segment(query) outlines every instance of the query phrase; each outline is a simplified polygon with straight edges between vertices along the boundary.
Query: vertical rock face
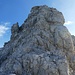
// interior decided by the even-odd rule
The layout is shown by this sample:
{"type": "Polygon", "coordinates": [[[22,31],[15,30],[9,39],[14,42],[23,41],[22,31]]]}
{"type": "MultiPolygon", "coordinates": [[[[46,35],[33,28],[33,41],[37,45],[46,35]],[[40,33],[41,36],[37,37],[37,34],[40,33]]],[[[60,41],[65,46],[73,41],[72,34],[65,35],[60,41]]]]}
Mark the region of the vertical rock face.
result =
{"type": "Polygon", "coordinates": [[[31,13],[28,16],[28,17],[20,27],[19,28],[18,23],[14,24],[11,29],[12,34],[9,42],[5,43],[4,47],[0,49],[0,75],[4,75],[4,74],[8,75],[12,74],[19,75],[75,75],[75,60],[74,43],[75,41],[65,26],[63,26],[63,25],[65,21],[62,13],[57,10],[54,8],[49,8],[49,7],[45,5],[43,6],[38,6],[34,7],[31,9],[31,13]]]}
{"type": "Polygon", "coordinates": [[[73,34],[72,37],[74,45],[74,50],[75,48],[75,36],[73,34]]]}
{"type": "Polygon", "coordinates": [[[11,38],[12,39],[17,35],[19,31],[19,27],[18,22],[14,24],[13,25],[11,28],[11,35],[12,33],[11,38]]]}

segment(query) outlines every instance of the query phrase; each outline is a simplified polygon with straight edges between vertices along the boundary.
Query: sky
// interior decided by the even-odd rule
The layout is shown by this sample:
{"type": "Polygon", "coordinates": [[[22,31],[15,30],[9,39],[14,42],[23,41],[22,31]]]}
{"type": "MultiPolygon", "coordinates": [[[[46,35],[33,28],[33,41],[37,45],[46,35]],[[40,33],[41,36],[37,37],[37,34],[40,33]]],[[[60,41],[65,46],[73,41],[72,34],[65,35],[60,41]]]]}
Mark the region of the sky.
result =
{"type": "Polygon", "coordinates": [[[31,9],[33,6],[46,5],[50,7],[51,7],[55,8],[63,13],[65,20],[65,24],[64,25],[68,28],[69,32],[73,35],[75,35],[75,0],[0,0],[0,47],[3,47],[4,43],[9,41],[10,40],[11,32],[11,27],[14,23],[18,22],[21,27],[22,24],[28,16],[28,14],[29,14],[31,9]]]}

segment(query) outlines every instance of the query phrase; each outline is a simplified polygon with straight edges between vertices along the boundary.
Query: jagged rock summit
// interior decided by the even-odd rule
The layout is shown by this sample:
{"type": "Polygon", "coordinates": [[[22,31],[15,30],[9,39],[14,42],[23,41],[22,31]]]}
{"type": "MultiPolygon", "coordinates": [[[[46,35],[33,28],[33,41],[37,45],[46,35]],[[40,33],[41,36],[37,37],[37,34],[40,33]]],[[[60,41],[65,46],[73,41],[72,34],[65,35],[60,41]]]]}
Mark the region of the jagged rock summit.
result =
{"type": "Polygon", "coordinates": [[[75,75],[75,50],[74,43],[75,37],[71,35],[65,26],[63,25],[65,21],[62,13],[57,10],[58,9],[52,8],[47,7],[49,6],[44,5],[42,6],[36,6],[32,8],[30,13],[27,18],[22,25],[22,26],[19,27],[18,23],[14,24],[11,29],[11,37],[9,42],[5,43],[3,48],[0,48],[0,75],[75,75]]]}

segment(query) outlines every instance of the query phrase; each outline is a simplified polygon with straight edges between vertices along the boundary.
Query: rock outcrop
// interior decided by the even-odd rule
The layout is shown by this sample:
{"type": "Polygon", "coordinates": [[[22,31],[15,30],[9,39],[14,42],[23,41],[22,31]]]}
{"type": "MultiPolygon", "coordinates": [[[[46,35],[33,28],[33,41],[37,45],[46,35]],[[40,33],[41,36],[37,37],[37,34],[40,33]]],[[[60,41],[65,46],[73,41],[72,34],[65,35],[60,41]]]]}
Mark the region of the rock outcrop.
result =
{"type": "Polygon", "coordinates": [[[16,36],[19,31],[19,28],[18,21],[15,25],[14,23],[11,29],[11,33],[12,33],[11,39],[12,39],[16,36]]]}
{"type": "Polygon", "coordinates": [[[75,36],[73,34],[72,36],[74,47],[74,51],[75,49],[75,36]]]}
{"type": "Polygon", "coordinates": [[[49,6],[44,5],[42,6],[38,6],[34,7],[31,9],[31,13],[29,14],[27,19],[26,19],[22,25],[22,26],[19,27],[18,23],[14,24],[11,29],[11,34],[12,32],[11,38],[9,42],[5,43],[4,47],[0,49],[0,75],[75,75],[75,56],[74,47],[75,39],[73,39],[73,38],[66,27],[64,26],[63,25],[65,21],[62,13],[57,10],[58,9],[52,8],[47,7],[49,6]]]}

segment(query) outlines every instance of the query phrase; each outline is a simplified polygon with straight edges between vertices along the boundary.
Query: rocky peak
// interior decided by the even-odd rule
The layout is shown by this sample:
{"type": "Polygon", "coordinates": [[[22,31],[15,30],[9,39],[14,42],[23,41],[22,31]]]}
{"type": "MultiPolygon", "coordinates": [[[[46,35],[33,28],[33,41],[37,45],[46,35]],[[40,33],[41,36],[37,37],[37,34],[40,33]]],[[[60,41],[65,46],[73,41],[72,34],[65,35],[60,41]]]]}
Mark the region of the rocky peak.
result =
{"type": "Polygon", "coordinates": [[[11,35],[12,33],[11,38],[13,38],[17,35],[19,31],[19,27],[18,22],[14,24],[13,25],[11,28],[11,35]]]}
{"type": "Polygon", "coordinates": [[[51,24],[53,24],[58,25],[56,24],[60,25],[58,24],[63,25],[65,21],[62,13],[57,10],[58,9],[52,8],[47,7],[49,6],[43,5],[43,6],[39,6],[33,7],[31,10],[31,14],[30,12],[29,18],[37,16],[37,21],[41,19],[44,19],[51,24]]]}
{"type": "Polygon", "coordinates": [[[37,26],[40,28],[45,29],[50,25],[63,25],[65,21],[65,20],[62,13],[57,10],[58,9],[52,8],[47,7],[49,6],[44,5],[42,6],[36,6],[32,8],[30,14],[29,13],[28,17],[24,22],[20,28],[22,29],[20,30],[26,30],[28,28],[37,27],[37,26]],[[48,26],[45,25],[49,24],[48,25],[48,26]],[[40,23],[42,24],[39,24],[40,23]],[[41,26],[39,26],[39,25],[40,25],[41,26]]]}
{"type": "Polygon", "coordinates": [[[13,34],[18,32],[19,31],[19,27],[18,22],[14,24],[13,25],[11,28],[11,33],[13,34]]]}
{"type": "Polygon", "coordinates": [[[8,75],[12,74],[19,75],[75,75],[75,56],[74,45],[75,37],[71,35],[66,27],[64,26],[63,25],[65,21],[62,13],[57,10],[58,9],[52,8],[47,7],[49,6],[44,5],[42,6],[36,6],[32,8],[30,13],[27,18],[22,25],[22,26],[19,27],[18,23],[14,24],[11,29],[11,33],[12,33],[10,41],[6,43],[4,47],[0,49],[0,75],[8,75]]]}

